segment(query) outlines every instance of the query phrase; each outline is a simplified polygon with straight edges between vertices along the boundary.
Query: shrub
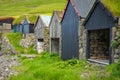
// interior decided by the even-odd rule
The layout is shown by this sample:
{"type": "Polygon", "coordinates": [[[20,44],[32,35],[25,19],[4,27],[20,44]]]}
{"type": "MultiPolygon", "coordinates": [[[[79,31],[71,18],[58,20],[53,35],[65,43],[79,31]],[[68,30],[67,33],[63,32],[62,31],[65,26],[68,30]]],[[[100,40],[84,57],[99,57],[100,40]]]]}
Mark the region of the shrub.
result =
{"type": "Polygon", "coordinates": [[[115,49],[119,46],[120,42],[120,35],[118,35],[116,39],[112,41],[111,46],[114,50],[115,49]]]}
{"type": "Polygon", "coordinates": [[[118,42],[115,40],[113,40],[111,45],[113,49],[116,49],[118,46],[118,42]]]}

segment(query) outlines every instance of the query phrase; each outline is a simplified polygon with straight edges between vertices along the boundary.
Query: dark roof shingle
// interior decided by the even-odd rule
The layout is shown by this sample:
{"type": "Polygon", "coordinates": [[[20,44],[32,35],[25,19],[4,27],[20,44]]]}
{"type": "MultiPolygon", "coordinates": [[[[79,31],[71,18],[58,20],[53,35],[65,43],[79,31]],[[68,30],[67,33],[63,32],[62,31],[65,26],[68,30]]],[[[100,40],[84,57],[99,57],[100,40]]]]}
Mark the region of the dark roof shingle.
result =
{"type": "Polygon", "coordinates": [[[96,0],[71,0],[73,4],[74,4],[80,15],[82,17],[86,18],[86,17],[93,5],[96,0]]]}

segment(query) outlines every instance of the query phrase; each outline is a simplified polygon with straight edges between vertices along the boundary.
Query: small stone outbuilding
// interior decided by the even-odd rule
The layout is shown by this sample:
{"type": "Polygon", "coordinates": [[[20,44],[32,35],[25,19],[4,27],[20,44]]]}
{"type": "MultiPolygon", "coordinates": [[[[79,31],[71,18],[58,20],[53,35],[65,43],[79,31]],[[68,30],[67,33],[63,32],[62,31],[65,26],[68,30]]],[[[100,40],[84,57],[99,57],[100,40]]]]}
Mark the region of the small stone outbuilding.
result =
{"type": "Polygon", "coordinates": [[[64,12],[62,11],[53,11],[53,14],[49,25],[50,27],[50,51],[51,53],[55,53],[60,55],[61,51],[61,23],[60,22],[62,18],[64,12]]]}
{"type": "Polygon", "coordinates": [[[14,27],[14,32],[21,32],[23,34],[27,34],[34,33],[34,25],[35,24],[31,23],[30,22],[27,17],[26,19],[25,17],[24,21],[19,24],[15,26],[14,27]]]}
{"type": "Polygon", "coordinates": [[[85,28],[86,36],[86,42],[82,43],[83,44],[87,44],[85,45],[87,46],[82,49],[86,49],[86,57],[88,61],[90,61],[104,64],[108,64],[114,62],[115,62],[116,58],[116,55],[118,60],[118,54],[120,54],[120,50],[116,49],[117,50],[113,50],[111,46],[112,40],[114,40],[119,33],[118,31],[119,27],[118,20],[115,16],[115,15],[111,13],[111,10],[107,8],[105,4],[101,1],[100,0],[96,0],[96,1],[93,6],[88,15],[83,24],[85,28]]]}
{"type": "MultiPolygon", "coordinates": [[[[81,57],[83,56],[83,49],[79,49],[82,47],[83,47],[80,35],[81,35],[84,33],[80,30],[78,29],[81,28],[82,19],[87,18],[85,17],[89,14],[88,13],[92,7],[92,6],[96,0],[68,0],[68,3],[67,3],[65,11],[63,17],[61,21],[62,28],[62,32],[61,39],[62,37],[61,44],[61,58],[65,60],[73,58],[75,58],[80,59],[85,57],[81,57]],[[81,45],[78,44],[81,43],[81,45]],[[79,34],[80,33],[82,34],[79,34]]],[[[85,53],[85,50],[84,51],[85,53]]]]}
{"type": "Polygon", "coordinates": [[[41,53],[43,51],[49,51],[49,25],[51,17],[49,16],[43,15],[39,15],[41,16],[38,16],[36,23],[34,27],[35,35],[35,49],[37,49],[38,53],[41,53]]]}

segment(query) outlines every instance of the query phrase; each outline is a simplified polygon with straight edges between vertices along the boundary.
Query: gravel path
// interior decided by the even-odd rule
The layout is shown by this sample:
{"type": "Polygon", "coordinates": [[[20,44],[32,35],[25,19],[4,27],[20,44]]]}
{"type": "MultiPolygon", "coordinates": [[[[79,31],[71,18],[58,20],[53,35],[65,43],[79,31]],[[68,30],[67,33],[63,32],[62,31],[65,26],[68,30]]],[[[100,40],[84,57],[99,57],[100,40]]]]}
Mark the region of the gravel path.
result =
{"type": "Polygon", "coordinates": [[[19,65],[18,58],[16,56],[12,57],[9,56],[11,55],[4,55],[0,56],[0,80],[4,80],[10,76],[11,75],[17,75],[17,71],[13,70],[12,67],[14,66],[18,66],[19,65]]]}

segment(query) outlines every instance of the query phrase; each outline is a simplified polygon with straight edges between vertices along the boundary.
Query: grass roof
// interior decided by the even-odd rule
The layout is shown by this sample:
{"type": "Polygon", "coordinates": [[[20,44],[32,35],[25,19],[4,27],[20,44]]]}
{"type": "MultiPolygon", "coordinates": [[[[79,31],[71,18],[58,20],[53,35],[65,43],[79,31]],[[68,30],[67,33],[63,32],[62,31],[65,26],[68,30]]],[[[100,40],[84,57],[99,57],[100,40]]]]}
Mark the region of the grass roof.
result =
{"type": "Polygon", "coordinates": [[[120,16],[120,0],[101,0],[104,5],[109,9],[114,16],[120,16]]]}

